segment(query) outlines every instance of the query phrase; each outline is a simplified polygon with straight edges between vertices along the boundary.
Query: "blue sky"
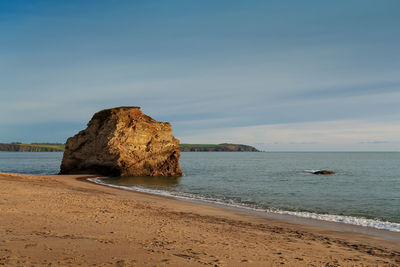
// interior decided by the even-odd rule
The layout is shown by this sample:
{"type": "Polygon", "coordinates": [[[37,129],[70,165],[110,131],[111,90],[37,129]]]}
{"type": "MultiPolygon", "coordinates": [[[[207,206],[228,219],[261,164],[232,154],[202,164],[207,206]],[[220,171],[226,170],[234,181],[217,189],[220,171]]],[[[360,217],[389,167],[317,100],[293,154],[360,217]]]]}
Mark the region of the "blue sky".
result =
{"type": "Polygon", "coordinates": [[[101,109],[124,105],[142,106],[142,111],[158,120],[171,122],[176,136],[183,142],[207,143],[234,142],[253,144],[265,150],[347,150],[400,151],[400,30],[399,1],[143,1],[15,1],[0,1],[0,142],[36,142],[47,141],[62,142],[83,128],[94,113],[101,109]]]}

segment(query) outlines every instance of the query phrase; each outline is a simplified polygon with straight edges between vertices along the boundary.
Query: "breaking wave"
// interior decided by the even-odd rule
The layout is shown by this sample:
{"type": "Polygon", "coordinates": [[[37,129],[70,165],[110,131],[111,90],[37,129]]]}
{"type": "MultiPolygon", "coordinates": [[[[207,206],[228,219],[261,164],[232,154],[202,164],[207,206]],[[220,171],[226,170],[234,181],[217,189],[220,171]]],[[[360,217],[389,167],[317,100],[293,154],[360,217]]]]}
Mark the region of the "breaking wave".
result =
{"type": "MultiPolygon", "coordinates": [[[[330,222],[342,223],[347,224],[366,227],[391,231],[396,232],[400,232],[400,223],[397,223],[359,217],[348,216],[328,214],[321,214],[309,212],[295,211],[288,211],[277,209],[263,209],[252,205],[241,203],[237,203],[232,200],[224,200],[218,199],[180,192],[172,192],[163,190],[151,189],[138,186],[125,186],[109,184],[101,180],[106,177],[99,177],[97,178],[90,178],[86,180],[94,183],[111,187],[158,195],[178,198],[179,199],[191,200],[237,208],[261,212],[271,213],[283,215],[287,215],[330,222]]],[[[307,170],[311,172],[315,170],[307,170]]]]}

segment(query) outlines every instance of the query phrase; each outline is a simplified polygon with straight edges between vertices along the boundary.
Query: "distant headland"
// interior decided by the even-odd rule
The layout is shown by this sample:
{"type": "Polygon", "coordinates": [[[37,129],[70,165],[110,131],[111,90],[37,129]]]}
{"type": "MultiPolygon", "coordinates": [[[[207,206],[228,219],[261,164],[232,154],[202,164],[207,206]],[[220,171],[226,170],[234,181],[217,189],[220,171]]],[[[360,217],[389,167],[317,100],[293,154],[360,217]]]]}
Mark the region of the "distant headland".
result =
{"type": "Polygon", "coordinates": [[[59,143],[37,143],[25,144],[18,142],[14,142],[10,143],[0,143],[0,151],[5,152],[60,152],[64,151],[65,147],[65,144],[59,143]]]}
{"type": "MultiPolygon", "coordinates": [[[[180,144],[180,151],[185,152],[261,152],[254,147],[248,145],[238,144],[223,143],[221,144],[180,144]]],[[[65,148],[65,144],[59,143],[36,143],[26,144],[18,142],[13,142],[11,143],[0,143],[0,151],[3,152],[62,152],[65,148]]]]}
{"type": "Polygon", "coordinates": [[[183,152],[261,152],[255,148],[255,147],[247,145],[239,144],[221,143],[223,144],[180,144],[180,150],[183,152]]]}

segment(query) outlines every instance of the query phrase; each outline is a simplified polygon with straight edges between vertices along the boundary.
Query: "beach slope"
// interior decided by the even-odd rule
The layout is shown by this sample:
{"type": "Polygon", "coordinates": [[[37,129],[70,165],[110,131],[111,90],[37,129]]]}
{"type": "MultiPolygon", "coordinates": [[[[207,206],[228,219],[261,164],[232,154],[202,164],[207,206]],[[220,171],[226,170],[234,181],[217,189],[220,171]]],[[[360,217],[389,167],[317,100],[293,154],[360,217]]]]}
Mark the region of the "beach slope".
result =
{"type": "Polygon", "coordinates": [[[148,266],[275,266],[279,265],[298,266],[308,265],[321,266],[366,266],[373,265],[400,266],[400,242],[393,241],[367,235],[293,223],[207,206],[179,201],[175,199],[111,188],[86,182],[83,175],[60,175],[48,176],[12,174],[0,173],[0,265],[75,265],[148,266]]]}

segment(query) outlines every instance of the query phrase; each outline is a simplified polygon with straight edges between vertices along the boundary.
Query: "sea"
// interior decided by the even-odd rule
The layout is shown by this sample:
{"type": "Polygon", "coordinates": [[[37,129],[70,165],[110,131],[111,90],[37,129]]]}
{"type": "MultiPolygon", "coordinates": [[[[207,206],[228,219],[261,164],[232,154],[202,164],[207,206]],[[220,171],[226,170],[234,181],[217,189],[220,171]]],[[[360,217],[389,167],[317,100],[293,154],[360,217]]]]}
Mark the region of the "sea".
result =
{"type": "MultiPolygon", "coordinates": [[[[400,153],[396,152],[182,152],[180,162],[184,175],[178,178],[164,177],[101,177],[90,179],[95,183],[137,191],[178,198],[184,200],[190,200],[253,211],[307,218],[323,221],[343,223],[396,232],[400,232],[400,153]],[[324,169],[335,171],[334,175],[316,175],[311,172],[324,169]]],[[[63,152],[0,152],[0,172],[31,174],[58,174],[63,152]]]]}

